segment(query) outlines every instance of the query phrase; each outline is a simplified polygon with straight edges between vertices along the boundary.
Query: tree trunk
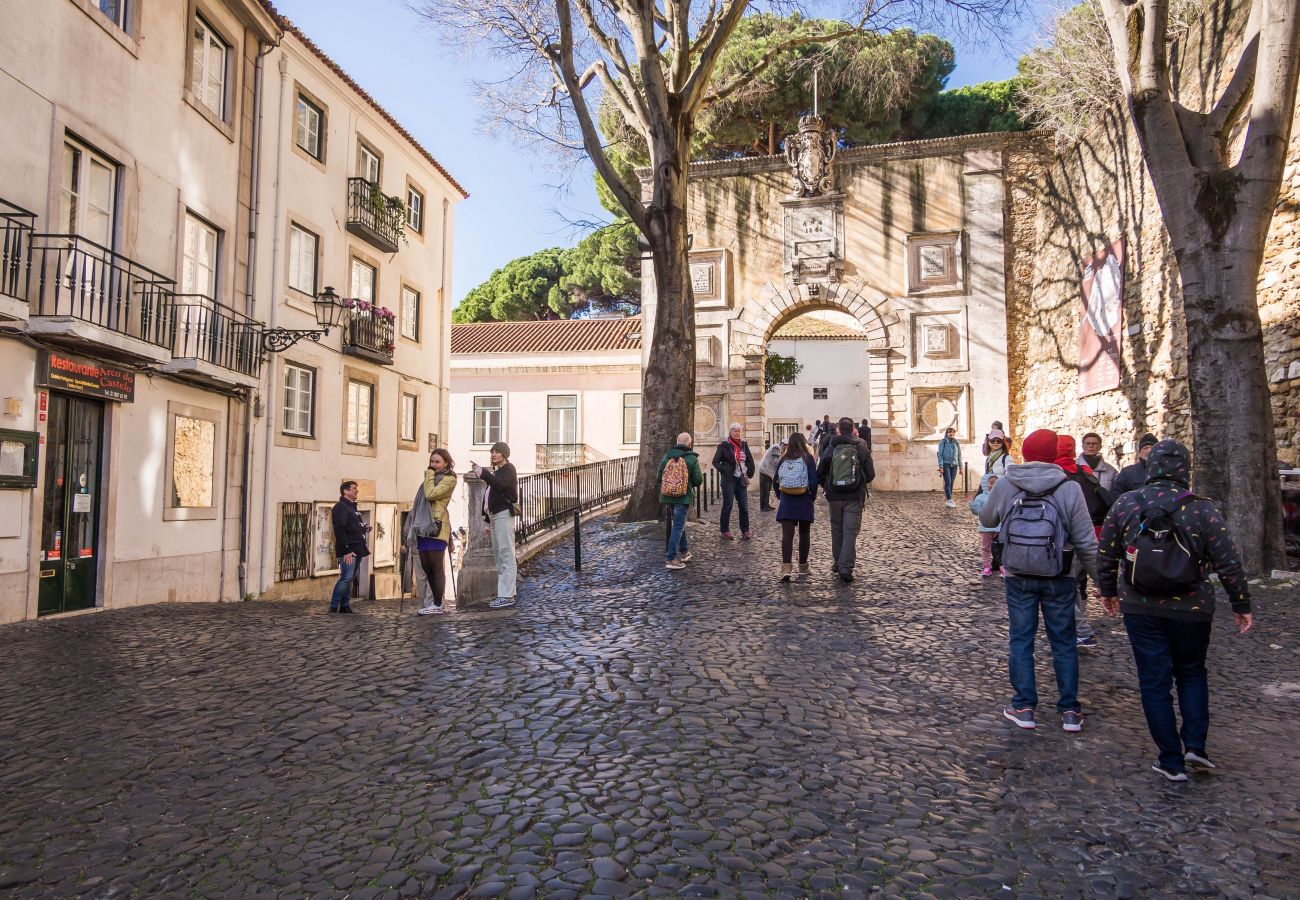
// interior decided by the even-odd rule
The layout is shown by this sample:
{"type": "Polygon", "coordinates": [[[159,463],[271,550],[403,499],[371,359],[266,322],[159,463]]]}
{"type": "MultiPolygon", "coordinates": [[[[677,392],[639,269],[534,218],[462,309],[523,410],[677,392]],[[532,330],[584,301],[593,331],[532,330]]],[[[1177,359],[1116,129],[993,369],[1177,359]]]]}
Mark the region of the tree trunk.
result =
{"type": "Polygon", "coordinates": [[[1193,490],[1221,503],[1248,572],[1256,573],[1280,566],[1285,553],[1275,437],[1256,292],[1260,255],[1243,250],[1202,248],[1178,255],[1187,330],[1188,378],[1192,412],[1193,490]]]}
{"type": "Polygon", "coordinates": [[[651,351],[643,373],[642,394],[642,429],[637,477],[630,500],[621,518],[626,522],[657,518],[659,511],[658,465],[663,454],[676,444],[679,432],[693,433],[693,411],[696,387],[694,306],[690,280],[688,248],[686,155],[675,153],[674,163],[656,166],[655,195],[646,211],[650,230],[646,237],[652,253],[656,299],[655,320],[651,337],[651,351]]]}

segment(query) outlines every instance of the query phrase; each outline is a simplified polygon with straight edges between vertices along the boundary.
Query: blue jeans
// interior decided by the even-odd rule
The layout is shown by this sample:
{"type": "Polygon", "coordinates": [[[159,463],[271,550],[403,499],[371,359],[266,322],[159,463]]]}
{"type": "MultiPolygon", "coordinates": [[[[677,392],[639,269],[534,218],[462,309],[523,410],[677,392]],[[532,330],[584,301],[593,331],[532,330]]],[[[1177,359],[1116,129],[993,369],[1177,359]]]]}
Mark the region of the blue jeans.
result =
{"type": "Polygon", "coordinates": [[[1125,613],[1124,619],[1138,674],[1142,705],[1150,733],[1158,747],[1160,765],[1170,771],[1184,771],[1184,749],[1205,753],[1209,722],[1208,678],[1205,664],[1212,624],[1208,621],[1189,621],[1125,613]],[[1175,683],[1183,725],[1179,731],[1170,692],[1175,683]]]}
{"type": "Polygon", "coordinates": [[[338,558],[340,574],[332,593],[330,604],[330,611],[336,611],[342,608],[350,608],[350,596],[352,583],[355,577],[360,560],[357,556],[353,555],[351,563],[347,562],[345,558],[338,558]]]}
{"type": "Polygon", "coordinates": [[[690,506],[686,504],[676,504],[671,506],[671,528],[667,551],[667,559],[671,561],[675,559],[677,555],[687,553],[689,549],[685,527],[690,506]]]}
{"type": "Polygon", "coordinates": [[[953,496],[953,487],[958,467],[955,465],[945,464],[941,466],[943,479],[945,498],[950,501],[953,496]]]}
{"type": "Polygon", "coordinates": [[[1008,574],[1004,581],[1009,617],[1009,677],[1014,693],[1012,705],[1017,708],[1034,708],[1038,705],[1034,660],[1034,645],[1040,609],[1051,648],[1059,695],[1057,711],[1081,710],[1077,697],[1078,683],[1078,653],[1076,643],[1075,608],[1076,586],[1073,578],[1068,576],[1049,578],[1017,576],[1008,574]]]}
{"type": "Polygon", "coordinates": [[[725,476],[721,479],[722,483],[723,501],[720,517],[720,531],[725,532],[730,531],[730,519],[733,503],[738,510],[739,526],[741,531],[746,532],[750,530],[747,490],[738,478],[725,476]]]}

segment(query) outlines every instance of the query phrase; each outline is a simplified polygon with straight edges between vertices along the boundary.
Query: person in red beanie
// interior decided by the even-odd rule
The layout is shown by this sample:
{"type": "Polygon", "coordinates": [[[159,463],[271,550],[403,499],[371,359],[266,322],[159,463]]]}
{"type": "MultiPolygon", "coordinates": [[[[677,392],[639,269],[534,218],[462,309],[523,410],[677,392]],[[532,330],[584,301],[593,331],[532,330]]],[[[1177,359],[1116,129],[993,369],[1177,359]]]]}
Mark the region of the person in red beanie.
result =
{"type": "MultiPolygon", "coordinates": [[[[1067,479],[1080,485],[1094,528],[1094,533],[1099,536],[1107,512],[1116,497],[1101,486],[1099,479],[1087,465],[1077,463],[1075,438],[1068,435],[1058,435],[1057,456],[1055,463],[1065,471],[1067,479]]],[[[1098,644],[1095,632],[1087,617],[1087,593],[1088,575],[1077,556],[1073,562],[1072,573],[1076,586],[1076,616],[1077,646],[1084,649],[1096,648],[1098,644]]]]}
{"type": "Polygon", "coordinates": [[[1036,728],[1037,695],[1033,652],[1040,610],[1051,648],[1059,696],[1057,707],[1065,732],[1082,730],[1082,712],[1078,697],[1078,658],[1075,607],[1077,589],[1070,571],[1076,555],[1093,578],[1097,577],[1097,541],[1082,491],[1056,463],[1059,437],[1053,430],[1041,429],[1030,434],[1021,445],[1025,463],[1008,467],[1005,477],[999,479],[979,515],[984,527],[998,527],[1003,566],[1008,570],[1004,583],[1009,617],[1009,677],[1014,697],[1001,713],[1023,730],[1036,728]]]}

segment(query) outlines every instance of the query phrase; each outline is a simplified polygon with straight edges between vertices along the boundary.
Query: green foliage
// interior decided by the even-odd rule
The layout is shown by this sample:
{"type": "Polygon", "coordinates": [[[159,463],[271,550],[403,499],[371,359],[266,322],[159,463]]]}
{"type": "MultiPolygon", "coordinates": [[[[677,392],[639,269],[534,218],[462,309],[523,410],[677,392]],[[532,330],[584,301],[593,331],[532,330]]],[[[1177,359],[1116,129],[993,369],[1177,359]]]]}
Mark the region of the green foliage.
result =
{"type": "Polygon", "coordinates": [[[621,221],[593,232],[572,249],[550,248],[511,261],[496,271],[482,284],[470,291],[452,313],[453,322],[512,321],[567,318],[592,303],[617,303],[640,305],[639,260],[634,226],[628,221],[621,221]]]}
{"type": "Polygon", "coordinates": [[[1018,76],[999,82],[987,82],[946,91],[931,97],[911,113],[905,132],[910,139],[935,138],[977,133],[1027,130],[1031,126],[1022,117],[1018,106],[1023,82],[1018,76]]]}
{"type": "Polygon", "coordinates": [[[770,394],[778,384],[793,384],[803,367],[795,358],[778,354],[772,352],[769,347],[766,357],[764,374],[765,392],[770,394]]]}

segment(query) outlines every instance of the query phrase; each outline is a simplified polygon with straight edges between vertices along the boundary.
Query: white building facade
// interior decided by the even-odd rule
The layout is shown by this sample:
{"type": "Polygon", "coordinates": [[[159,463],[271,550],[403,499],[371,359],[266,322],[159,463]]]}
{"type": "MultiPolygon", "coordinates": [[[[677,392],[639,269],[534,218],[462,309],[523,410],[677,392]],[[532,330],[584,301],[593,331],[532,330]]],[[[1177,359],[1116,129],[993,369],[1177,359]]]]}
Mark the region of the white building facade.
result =
{"type": "Polygon", "coordinates": [[[870,392],[865,373],[869,361],[867,336],[849,316],[841,316],[849,322],[835,321],[836,313],[814,312],[791,320],[775,332],[767,347],[769,352],[794,359],[801,368],[792,381],[775,384],[766,396],[766,439],[778,442],[793,432],[806,432],[806,425],[815,425],[826,414],[834,420],[846,415],[858,422],[869,417],[870,392]]]}

